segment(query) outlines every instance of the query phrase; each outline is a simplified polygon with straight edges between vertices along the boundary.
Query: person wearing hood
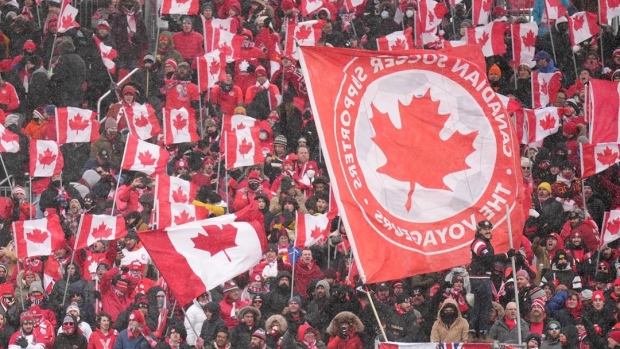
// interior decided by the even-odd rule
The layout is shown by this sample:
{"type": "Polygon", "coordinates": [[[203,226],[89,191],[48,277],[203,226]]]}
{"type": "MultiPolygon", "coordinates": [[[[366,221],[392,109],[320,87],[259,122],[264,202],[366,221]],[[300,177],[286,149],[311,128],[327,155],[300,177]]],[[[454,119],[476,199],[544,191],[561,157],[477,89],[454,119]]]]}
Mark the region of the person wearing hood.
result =
{"type": "Polygon", "coordinates": [[[421,313],[418,311],[412,308],[409,297],[405,294],[400,294],[396,299],[395,303],[392,307],[391,314],[388,315],[386,323],[386,333],[389,341],[396,342],[403,342],[407,343],[416,342],[426,342],[424,336],[425,336],[417,320],[421,318],[421,313]]]}
{"type": "Polygon", "coordinates": [[[583,306],[580,293],[571,289],[566,292],[566,298],[564,302],[564,307],[556,311],[553,316],[560,324],[563,328],[568,326],[572,326],[576,325],[578,320],[584,315],[583,306]]]}
{"type": "Polygon", "coordinates": [[[53,74],[50,79],[50,84],[53,95],[52,99],[55,105],[59,107],[81,107],[83,99],[82,85],[86,80],[87,71],[85,62],[75,51],[75,47],[70,36],[58,43],[58,48],[60,55],[53,71],[53,74]]]}
{"type": "Polygon", "coordinates": [[[325,280],[319,280],[315,287],[314,296],[311,302],[309,303],[306,317],[310,323],[312,323],[319,332],[319,333],[324,334],[329,324],[330,318],[329,318],[327,306],[330,295],[330,284],[325,280]]]}
{"type": "MultiPolygon", "coordinates": [[[[221,317],[220,313],[221,309],[219,303],[215,302],[208,302],[203,307],[206,318],[202,324],[199,337],[203,340],[204,343],[212,343],[216,339],[217,333],[222,332],[228,332],[228,327],[224,321],[221,317]]],[[[189,342],[189,331],[188,333],[188,344],[189,342]]],[[[186,323],[186,329],[187,327],[187,321],[186,323]]]]}
{"type": "Polygon", "coordinates": [[[118,2],[118,11],[111,16],[112,18],[110,22],[111,32],[117,51],[117,69],[119,69],[119,80],[123,78],[125,74],[121,70],[133,70],[136,66],[137,60],[141,58],[148,46],[148,37],[143,14],[140,13],[141,10],[139,1],[129,0],[123,0],[118,2]]]}
{"type": "Polygon", "coordinates": [[[466,319],[463,318],[455,300],[452,298],[446,298],[437,313],[437,318],[432,327],[430,341],[433,342],[445,343],[452,342],[467,342],[468,340],[469,325],[466,319]]]}
{"type": "Polygon", "coordinates": [[[263,312],[266,316],[276,314],[281,314],[284,309],[288,304],[291,293],[291,273],[282,269],[276,277],[272,285],[272,291],[261,294],[264,300],[263,307],[263,312]]]}
{"type": "Polygon", "coordinates": [[[80,329],[78,326],[78,320],[72,315],[66,314],[63,319],[62,325],[59,329],[59,333],[54,343],[54,349],[86,349],[88,345],[88,341],[85,336],[80,333],[80,329]]]}
{"type": "Polygon", "coordinates": [[[127,328],[121,331],[114,345],[114,349],[152,349],[157,343],[156,339],[154,338],[146,324],[143,314],[137,310],[133,310],[129,317],[129,322],[127,328]]]}
{"type": "Polygon", "coordinates": [[[161,65],[169,59],[173,59],[177,64],[183,62],[183,58],[180,52],[176,50],[171,32],[167,31],[164,31],[159,34],[158,41],[157,51],[156,55],[157,63],[161,65]]]}
{"type": "Polygon", "coordinates": [[[260,328],[258,323],[261,317],[261,312],[253,306],[245,306],[237,312],[236,316],[240,323],[231,329],[230,334],[231,347],[235,349],[250,349],[251,335],[260,328]]]}
{"type": "MultiPolygon", "coordinates": [[[[205,310],[204,310],[207,305],[214,302],[209,301],[210,297],[208,293],[203,293],[194,299],[191,306],[187,309],[184,321],[184,326],[187,334],[186,341],[189,345],[196,345],[197,334],[201,334],[203,325],[207,321],[209,317],[205,310]]],[[[217,312],[218,318],[220,313],[220,308],[218,303],[217,312]]]]}
{"type": "Polygon", "coordinates": [[[125,274],[121,274],[119,268],[112,268],[104,273],[101,279],[100,286],[100,292],[99,296],[102,303],[102,309],[111,315],[112,321],[116,320],[120,313],[127,309],[130,305],[132,301],[131,296],[131,292],[136,286],[139,280],[125,274]]]}
{"type": "MultiPolygon", "coordinates": [[[[71,316],[75,318],[77,327],[80,333],[88,340],[92,333],[92,329],[90,325],[81,318],[80,313],[80,309],[77,303],[72,303],[66,308],[65,316],[71,316]]],[[[62,325],[58,330],[58,334],[64,333],[64,328],[62,325]]]]}
{"type": "Polygon", "coordinates": [[[95,331],[92,334],[89,339],[88,344],[88,349],[108,349],[113,348],[116,340],[120,332],[112,328],[112,321],[111,317],[108,313],[101,311],[97,316],[97,323],[95,331]]]}
{"type": "Polygon", "coordinates": [[[280,339],[286,332],[288,328],[288,324],[286,320],[282,315],[277,314],[269,317],[265,322],[266,339],[266,343],[268,348],[277,348],[280,339]]]}
{"type": "Polygon", "coordinates": [[[164,343],[168,344],[170,348],[175,349],[188,349],[193,348],[186,343],[186,334],[185,329],[182,324],[178,323],[174,323],[169,327],[168,332],[168,336],[165,338],[164,343]]]}
{"type": "MultiPolygon", "coordinates": [[[[77,307],[77,313],[72,315],[75,315],[78,319],[81,322],[85,322],[92,326],[94,326],[96,318],[95,314],[94,303],[94,295],[91,296],[90,302],[86,302],[85,297],[82,290],[79,288],[80,284],[74,284],[67,289],[66,303],[69,303],[65,311],[69,311],[69,307],[77,307]]],[[[90,337],[86,334],[87,339],[90,337]]],[[[89,283],[89,290],[91,286],[89,283]]],[[[80,322],[80,327],[82,325],[80,322]]]]}
{"type": "Polygon", "coordinates": [[[364,331],[364,326],[359,318],[353,313],[345,311],[338,314],[331,320],[331,322],[326,330],[329,335],[328,349],[363,349],[364,347],[360,338],[360,334],[364,331]]]}
{"type": "Polygon", "coordinates": [[[551,268],[544,273],[541,282],[544,283],[553,283],[557,285],[563,285],[570,290],[580,291],[582,287],[581,279],[577,273],[572,268],[572,258],[562,249],[556,251],[556,253],[552,260],[551,268]]]}
{"type": "MultiPolygon", "coordinates": [[[[49,296],[50,307],[60,315],[62,314],[68,299],[70,304],[69,294],[65,294],[65,290],[70,288],[74,294],[79,293],[83,296],[84,304],[93,304],[94,298],[87,281],[82,278],[82,273],[78,263],[74,262],[67,265],[62,279],[56,282],[49,296]]],[[[62,316],[58,316],[60,319],[62,316]]]]}
{"type": "Polygon", "coordinates": [[[308,324],[303,324],[303,325],[296,327],[291,326],[282,338],[281,347],[289,349],[326,349],[325,344],[318,339],[318,331],[308,324]]]}

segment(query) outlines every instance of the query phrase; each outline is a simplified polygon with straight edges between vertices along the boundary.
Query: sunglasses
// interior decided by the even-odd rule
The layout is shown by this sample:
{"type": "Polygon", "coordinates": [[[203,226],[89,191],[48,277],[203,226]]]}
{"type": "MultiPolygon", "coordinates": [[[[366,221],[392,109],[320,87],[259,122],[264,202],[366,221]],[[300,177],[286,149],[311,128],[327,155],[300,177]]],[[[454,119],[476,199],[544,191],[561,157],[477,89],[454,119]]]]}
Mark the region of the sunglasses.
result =
{"type": "Polygon", "coordinates": [[[528,170],[532,168],[530,167],[522,167],[524,166],[520,167],[524,170],[528,170]]]}
{"type": "Polygon", "coordinates": [[[557,326],[551,326],[550,325],[549,330],[559,330],[559,327],[557,326]]]}
{"type": "Polygon", "coordinates": [[[64,322],[63,325],[74,325],[74,322],[64,322]]]}

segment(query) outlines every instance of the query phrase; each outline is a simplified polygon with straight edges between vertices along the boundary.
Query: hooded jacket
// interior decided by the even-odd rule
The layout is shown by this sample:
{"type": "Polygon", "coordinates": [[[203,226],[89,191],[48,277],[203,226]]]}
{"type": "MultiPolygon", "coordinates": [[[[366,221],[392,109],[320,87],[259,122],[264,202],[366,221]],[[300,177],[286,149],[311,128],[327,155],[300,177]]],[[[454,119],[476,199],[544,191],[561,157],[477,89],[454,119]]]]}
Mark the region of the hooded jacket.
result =
{"type": "Polygon", "coordinates": [[[288,324],[286,320],[282,315],[277,314],[269,317],[265,322],[265,330],[267,334],[267,339],[266,343],[268,348],[274,348],[278,347],[278,341],[288,329],[288,324]],[[273,326],[277,326],[278,328],[276,331],[273,326]]]}
{"type": "Polygon", "coordinates": [[[71,303],[69,299],[69,293],[65,298],[64,295],[65,291],[70,289],[72,293],[80,293],[82,296],[82,301],[80,305],[81,310],[87,310],[82,308],[82,306],[94,304],[93,293],[87,281],[82,278],[82,272],[78,262],[74,262],[69,264],[75,266],[75,271],[72,275],[68,275],[67,268],[66,268],[62,279],[56,282],[49,296],[49,300],[51,309],[61,316],[65,315],[61,313],[65,306],[71,303]],[[63,299],[64,298],[65,303],[63,306],[63,299]]]}
{"type": "Polygon", "coordinates": [[[200,332],[200,336],[206,344],[214,341],[218,332],[222,331],[227,332],[228,328],[225,322],[221,317],[221,308],[218,302],[208,302],[205,307],[213,314],[211,318],[206,320],[202,323],[202,327],[200,332]]]}
{"type": "Polygon", "coordinates": [[[238,349],[250,349],[250,343],[252,334],[258,329],[260,328],[259,323],[261,315],[260,311],[258,309],[251,306],[246,306],[237,311],[237,317],[240,323],[230,330],[230,338],[231,348],[238,349]],[[243,320],[243,318],[246,313],[253,313],[254,317],[254,322],[250,325],[246,324],[243,320]]]}
{"type": "Polygon", "coordinates": [[[446,298],[437,313],[437,318],[432,327],[430,341],[435,342],[447,343],[450,342],[468,342],[469,323],[463,318],[456,302],[453,298],[446,298]],[[450,325],[441,320],[441,311],[449,304],[455,305],[454,306],[457,316],[454,322],[450,325]]]}
{"type": "Polygon", "coordinates": [[[364,326],[359,318],[353,313],[345,311],[338,314],[332,319],[330,324],[327,329],[327,332],[330,336],[328,345],[328,349],[362,349],[363,345],[359,335],[364,331],[364,326]],[[348,323],[350,326],[346,339],[339,337],[340,328],[344,323],[348,323]]]}
{"type": "Polygon", "coordinates": [[[177,64],[183,62],[183,58],[180,52],[175,49],[175,45],[173,40],[172,33],[168,31],[164,31],[160,33],[159,38],[163,36],[167,38],[169,42],[169,49],[165,51],[158,47],[157,56],[157,60],[163,67],[163,63],[167,61],[165,60],[171,59],[176,60],[177,64]]]}
{"type": "Polygon", "coordinates": [[[54,343],[54,348],[59,349],[86,349],[88,344],[86,338],[80,333],[77,320],[73,315],[67,315],[63,317],[70,316],[73,320],[73,327],[74,329],[72,334],[68,334],[63,332],[58,335],[54,343]]]}

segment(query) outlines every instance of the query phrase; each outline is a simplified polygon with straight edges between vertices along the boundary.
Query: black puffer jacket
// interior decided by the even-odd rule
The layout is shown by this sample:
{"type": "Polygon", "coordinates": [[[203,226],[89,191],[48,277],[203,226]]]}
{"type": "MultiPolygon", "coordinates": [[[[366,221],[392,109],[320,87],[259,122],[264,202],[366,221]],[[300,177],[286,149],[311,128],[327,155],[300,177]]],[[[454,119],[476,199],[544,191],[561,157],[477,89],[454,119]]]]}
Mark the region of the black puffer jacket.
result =
{"type": "Polygon", "coordinates": [[[221,331],[227,332],[228,330],[227,326],[220,314],[221,310],[219,303],[215,302],[208,302],[205,307],[213,314],[210,319],[204,320],[201,331],[200,336],[204,341],[206,343],[210,343],[215,340],[217,333],[221,331]]]}
{"type": "Polygon", "coordinates": [[[53,100],[58,107],[80,107],[83,99],[82,85],[86,79],[87,72],[85,62],[79,55],[75,53],[75,47],[71,41],[63,41],[58,44],[60,55],[54,69],[54,73],[50,80],[50,89],[54,95],[53,100]]]}

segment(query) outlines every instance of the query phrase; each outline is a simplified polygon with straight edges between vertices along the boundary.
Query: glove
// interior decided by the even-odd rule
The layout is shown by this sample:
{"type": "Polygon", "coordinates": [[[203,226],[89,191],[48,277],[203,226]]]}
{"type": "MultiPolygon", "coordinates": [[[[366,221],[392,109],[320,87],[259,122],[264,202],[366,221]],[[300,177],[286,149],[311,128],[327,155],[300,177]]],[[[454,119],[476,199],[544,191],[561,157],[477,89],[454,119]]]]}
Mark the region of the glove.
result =
{"type": "Polygon", "coordinates": [[[1,109],[6,112],[8,111],[8,105],[6,104],[0,103],[0,109],[1,109]]]}
{"type": "Polygon", "coordinates": [[[246,72],[250,73],[254,73],[256,69],[255,65],[249,64],[246,70],[246,72]]]}
{"type": "Polygon", "coordinates": [[[93,294],[95,299],[99,299],[100,301],[101,297],[101,292],[96,290],[92,292],[94,293],[93,294]]]}
{"type": "Polygon", "coordinates": [[[529,209],[528,213],[530,214],[528,215],[534,218],[538,218],[540,215],[537,211],[533,209],[529,209]]]}
{"type": "Polygon", "coordinates": [[[602,70],[603,74],[608,74],[612,72],[610,68],[608,67],[606,67],[602,70]]]}
{"type": "Polygon", "coordinates": [[[29,346],[28,340],[24,337],[20,337],[16,340],[16,344],[20,346],[22,348],[27,348],[28,344],[29,346]]]}
{"type": "Polygon", "coordinates": [[[509,249],[507,253],[506,253],[509,259],[510,258],[515,257],[517,253],[516,253],[515,249],[511,248],[512,249],[509,249]]]}

